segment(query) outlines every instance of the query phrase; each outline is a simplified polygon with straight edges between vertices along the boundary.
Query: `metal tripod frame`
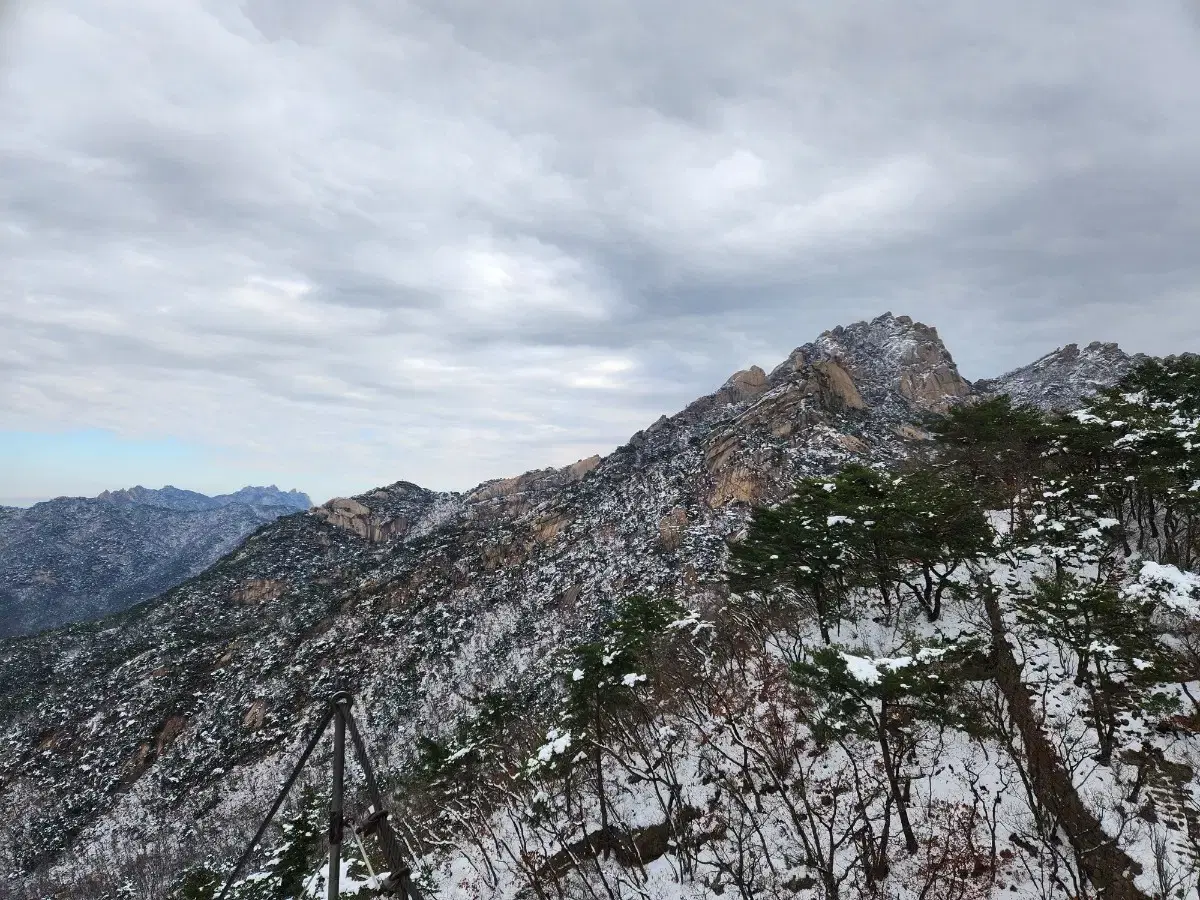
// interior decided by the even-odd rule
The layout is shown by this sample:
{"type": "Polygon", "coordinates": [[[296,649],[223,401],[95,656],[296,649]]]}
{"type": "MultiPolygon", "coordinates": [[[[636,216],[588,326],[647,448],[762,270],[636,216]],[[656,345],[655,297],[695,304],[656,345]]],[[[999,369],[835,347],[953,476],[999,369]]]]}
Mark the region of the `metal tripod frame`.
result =
{"type": "Polygon", "coordinates": [[[224,900],[235,879],[250,858],[330,723],[334,725],[333,781],[329,811],[329,855],[327,879],[327,899],[334,900],[339,896],[341,851],[345,822],[343,812],[346,735],[349,731],[356,757],[363,771],[374,810],[360,829],[360,833],[376,835],[390,872],[380,886],[385,892],[398,895],[403,900],[424,900],[422,893],[410,880],[411,871],[388,820],[388,814],[361,736],[351,711],[352,697],[347,691],[339,691],[330,698],[329,706],[267,815],[225,882],[216,900],[224,900]]]}

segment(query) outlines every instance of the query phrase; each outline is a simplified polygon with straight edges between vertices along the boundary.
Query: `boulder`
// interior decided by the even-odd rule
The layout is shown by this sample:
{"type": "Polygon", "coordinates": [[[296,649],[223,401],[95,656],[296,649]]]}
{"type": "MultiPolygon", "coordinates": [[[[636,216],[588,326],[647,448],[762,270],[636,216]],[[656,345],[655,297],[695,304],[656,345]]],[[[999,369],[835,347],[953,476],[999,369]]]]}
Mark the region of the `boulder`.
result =
{"type": "Polygon", "coordinates": [[[826,406],[841,407],[852,409],[865,409],[866,405],[851,376],[838,362],[831,360],[823,360],[813,364],[814,371],[818,373],[824,389],[821,394],[826,406]]]}
{"type": "Polygon", "coordinates": [[[748,369],[735,372],[726,382],[718,392],[719,396],[727,402],[742,403],[758,398],[768,390],[769,384],[767,376],[764,370],[756,365],[748,369]]]}
{"type": "Polygon", "coordinates": [[[282,580],[266,578],[255,578],[244,581],[233,590],[231,596],[233,602],[240,605],[254,605],[271,601],[282,595],[287,588],[287,583],[282,580]]]}

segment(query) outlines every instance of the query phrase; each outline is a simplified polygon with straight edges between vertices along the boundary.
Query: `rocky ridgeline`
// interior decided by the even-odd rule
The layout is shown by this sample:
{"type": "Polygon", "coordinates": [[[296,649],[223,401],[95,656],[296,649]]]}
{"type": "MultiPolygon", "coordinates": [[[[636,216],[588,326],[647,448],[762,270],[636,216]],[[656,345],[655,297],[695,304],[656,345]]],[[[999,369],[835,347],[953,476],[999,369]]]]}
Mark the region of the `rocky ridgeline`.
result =
{"type": "Polygon", "coordinates": [[[157,491],[139,486],[125,490],[104,492],[95,498],[59,498],[24,509],[0,509],[0,637],[33,632],[65,623],[97,618],[156,596],[200,572],[234,548],[247,533],[282,516],[309,508],[308,496],[271,487],[246,487],[232,494],[211,497],[169,486],[157,491]]]}
{"type": "Polygon", "coordinates": [[[985,395],[1008,394],[1017,402],[1049,410],[1068,411],[1078,407],[1081,399],[1115,382],[1133,366],[1144,359],[1144,355],[1127,356],[1115,343],[1094,342],[1081,349],[1075,344],[1069,344],[1046,355],[1032,363],[997,378],[977,381],[973,388],[985,395]]]}
{"type": "MultiPolygon", "coordinates": [[[[346,686],[361,700],[360,718],[385,770],[405,764],[419,736],[443,737],[485,691],[502,687],[535,698],[547,688],[556,650],[591,635],[621,597],[637,592],[677,594],[691,604],[722,595],[727,542],[743,530],[751,505],[782,499],[798,476],[829,472],[852,460],[893,465],[926,447],[928,419],[979,392],[963,379],[934,329],[888,313],[872,321],[836,329],[797,349],[769,374],[757,367],[736,373],[717,391],[654,423],[608,456],[483,484],[466,494],[431,492],[403,482],[280,519],[195,579],[116,618],[0,644],[0,865],[15,872],[65,862],[59,851],[101,840],[110,829],[173,828],[181,841],[199,839],[226,818],[237,821],[272,788],[332,689],[346,686]]],[[[1043,368],[1024,377],[1032,391],[1039,377],[1078,381],[1067,364],[1043,368]]]]}

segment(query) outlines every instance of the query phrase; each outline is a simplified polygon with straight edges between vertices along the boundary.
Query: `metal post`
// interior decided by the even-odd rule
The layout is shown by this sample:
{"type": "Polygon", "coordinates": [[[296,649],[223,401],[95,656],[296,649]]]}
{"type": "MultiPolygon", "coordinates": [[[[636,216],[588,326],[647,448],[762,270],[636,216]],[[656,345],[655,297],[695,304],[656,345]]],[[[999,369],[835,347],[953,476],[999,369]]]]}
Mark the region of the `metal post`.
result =
{"type": "Polygon", "coordinates": [[[247,862],[281,806],[310,756],[320,740],[336,709],[332,707],[325,713],[282,788],[266,817],[227,878],[217,899],[224,900],[236,877],[247,862]]]}
{"type": "Polygon", "coordinates": [[[398,841],[388,821],[389,815],[363,741],[352,713],[347,708],[344,717],[352,739],[354,748],[367,783],[368,792],[374,805],[374,812],[364,825],[364,833],[372,833],[376,835],[391,873],[384,882],[384,890],[398,894],[404,900],[424,900],[422,893],[410,878],[411,870],[406,862],[398,841]]]}
{"type": "Polygon", "coordinates": [[[411,872],[399,843],[388,821],[388,813],[363,741],[351,712],[352,697],[347,691],[338,691],[330,700],[330,704],[264,820],[229,875],[217,900],[225,899],[237,876],[250,858],[332,720],[334,727],[334,773],[329,824],[328,900],[336,900],[340,891],[340,849],[344,835],[344,777],[346,730],[350,732],[356,754],[363,769],[374,810],[361,829],[361,835],[375,834],[391,871],[382,886],[385,892],[398,893],[403,900],[424,900],[422,893],[410,878],[411,872]]]}
{"type": "Polygon", "coordinates": [[[328,888],[327,895],[328,900],[337,900],[340,892],[340,849],[344,833],[343,799],[346,725],[345,706],[347,695],[340,693],[333,698],[335,707],[334,723],[333,778],[332,794],[330,803],[328,888]]]}

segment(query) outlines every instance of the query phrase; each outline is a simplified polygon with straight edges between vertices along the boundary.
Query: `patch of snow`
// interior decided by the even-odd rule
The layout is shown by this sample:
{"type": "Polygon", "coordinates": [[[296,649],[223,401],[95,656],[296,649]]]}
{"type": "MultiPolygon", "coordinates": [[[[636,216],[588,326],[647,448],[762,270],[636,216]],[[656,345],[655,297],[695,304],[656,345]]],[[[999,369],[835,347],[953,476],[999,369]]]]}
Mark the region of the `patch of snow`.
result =
{"type": "Polygon", "coordinates": [[[569,730],[564,732],[552,727],[547,733],[547,742],[539,748],[537,756],[539,761],[545,763],[550,761],[554,756],[563,754],[571,745],[571,734],[569,730]]]}
{"type": "Polygon", "coordinates": [[[848,672],[852,678],[866,684],[877,684],[880,679],[880,672],[873,661],[840,651],[839,655],[846,665],[848,672]]]}
{"type": "MultiPolygon", "coordinates": [[[[343,858],[340,862],[339,896],[357,897],[363,889],[379,890],[389,873],[385,872],[359,880],[352,874],[351,868],[357,860],[343,858]]],[[[327,863],[305,881],[302,890],[302,897],[320,900],[326,897],[329,867],[327,863]]]]}
{"type": "Polygon", "coordinates": [[[1137,583],[1126,589],[1127,596],[1144,599],[1159,599],[1168,607],[1191,618],[1200,619],[1200,575],[1183,571],[1172,565],[1147,561],[1142,564],[1137,583]]]}

